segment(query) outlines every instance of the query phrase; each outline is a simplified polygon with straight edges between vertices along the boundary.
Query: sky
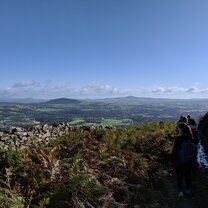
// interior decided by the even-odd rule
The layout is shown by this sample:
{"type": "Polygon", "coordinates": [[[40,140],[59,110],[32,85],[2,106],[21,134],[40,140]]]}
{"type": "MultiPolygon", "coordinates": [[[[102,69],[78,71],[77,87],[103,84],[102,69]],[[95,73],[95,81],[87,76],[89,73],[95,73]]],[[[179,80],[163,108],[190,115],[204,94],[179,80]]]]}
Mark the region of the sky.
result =
{"type": "Polygon", "coordinates": [[[29,0],[0,0],[0,98],[34,98],[49,99],[61,97],[74,98],[91,98],[118,97],[131,95],[141,97],[180,98],[208,98],[208,10],[208,0],[202,0],[29,0]]]}

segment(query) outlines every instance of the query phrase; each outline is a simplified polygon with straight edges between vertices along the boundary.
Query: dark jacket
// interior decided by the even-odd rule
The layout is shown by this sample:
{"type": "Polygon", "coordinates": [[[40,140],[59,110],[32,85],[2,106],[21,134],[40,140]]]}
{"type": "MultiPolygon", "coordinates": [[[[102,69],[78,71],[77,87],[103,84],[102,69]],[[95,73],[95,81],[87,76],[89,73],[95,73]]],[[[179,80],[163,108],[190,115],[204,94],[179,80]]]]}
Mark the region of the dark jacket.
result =
{"type": "Polygon", "coordinates": [[[182,135],[175,137],[172,150],[171,155],[171,162],[174,169],[181,169],[188,168],[188,167],[183,165],[180,159],[179,152],[179,148],[183,141],[186,140],[191,140],[193,142],[195,141],[190,137],[185,135],[182,135]]]}

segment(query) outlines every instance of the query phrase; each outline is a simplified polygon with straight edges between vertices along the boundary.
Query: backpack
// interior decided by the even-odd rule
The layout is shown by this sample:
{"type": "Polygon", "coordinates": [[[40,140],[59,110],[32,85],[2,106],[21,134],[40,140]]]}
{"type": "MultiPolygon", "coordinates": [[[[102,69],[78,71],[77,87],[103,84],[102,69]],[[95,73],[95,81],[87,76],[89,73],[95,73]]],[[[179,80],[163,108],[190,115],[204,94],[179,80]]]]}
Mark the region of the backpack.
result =
{"type": "Polygon", "coordinates": [[[197,145],[193,142],[189,140],[184,140],[181,144],[179,148],[179,154],[181,162],[184,163],[191,164],[196,163],[197,159],[197,145]]]}

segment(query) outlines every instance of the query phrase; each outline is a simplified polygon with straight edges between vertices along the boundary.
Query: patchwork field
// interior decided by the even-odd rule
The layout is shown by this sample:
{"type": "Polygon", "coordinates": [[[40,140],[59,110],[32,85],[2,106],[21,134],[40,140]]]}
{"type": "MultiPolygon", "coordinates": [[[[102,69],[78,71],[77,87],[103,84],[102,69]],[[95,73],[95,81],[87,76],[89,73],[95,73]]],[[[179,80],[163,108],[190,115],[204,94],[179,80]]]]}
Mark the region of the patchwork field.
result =
{"type": "Polygon", "coordinates": [[[26,104],[22,103],[0,103],[0,129],[8,129],[12,126],[26,127],[38,124],[50,124],[50,125],[62,122],[66,122],[72,125],[82,125],[91,123],[101,125],[123,126],[148,122],[164,122],[177,121],[180,116],[189,114],[197,120],[201,117],[200,116],[206,113],[208,108],[207,100],[185,100],[163,99],[140,98],[134,97],[126,97],[122,98],[92,100],[82,100],[64,99],[66,98],[51,100],[47,102],[26,104]]]}

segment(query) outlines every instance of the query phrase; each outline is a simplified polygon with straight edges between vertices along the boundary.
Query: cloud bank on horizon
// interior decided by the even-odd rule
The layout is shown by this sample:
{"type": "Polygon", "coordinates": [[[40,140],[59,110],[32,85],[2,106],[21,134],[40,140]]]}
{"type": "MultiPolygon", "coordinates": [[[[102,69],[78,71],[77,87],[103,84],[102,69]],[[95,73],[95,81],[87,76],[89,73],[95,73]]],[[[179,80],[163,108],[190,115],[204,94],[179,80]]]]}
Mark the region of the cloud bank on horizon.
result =
{"type": "Polygon", "coordinates": [[[127,89],[123,89],[119,88],[106,84],[94,83],[79,87],[73,87],[68,84],[55,84],[51,81],[46,81],[42,83],[32,80],[25,80],[14,84],[10,87],[0,89],[0,99],[4,99],[23,98],[46,99],[51,99],[63,97],[70,98],[75,98],[79,99],[86,98],[104,98],[109,97],[128,96],[130,95],[140,97],[170,98],[208,98],[208,88],[199,88],[196,83],[187,88],[176,86],[172,87],[168,87],[154,86],[147,88],[127,89]]]}

